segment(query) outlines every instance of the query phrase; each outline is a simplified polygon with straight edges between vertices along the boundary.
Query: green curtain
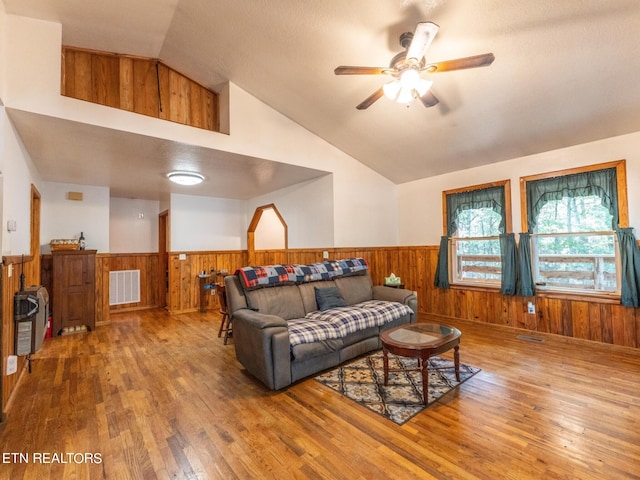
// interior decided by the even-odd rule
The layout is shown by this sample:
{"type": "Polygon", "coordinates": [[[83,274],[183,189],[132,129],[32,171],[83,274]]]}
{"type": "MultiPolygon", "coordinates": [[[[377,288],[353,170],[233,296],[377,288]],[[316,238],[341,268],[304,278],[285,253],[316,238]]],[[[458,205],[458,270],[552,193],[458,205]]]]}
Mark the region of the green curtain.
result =
{"type": "Polygon", "coordinates": [[[597,196],[601,198],[602,203],[609,211],[612,216],[612,230],[618,227],[618,200],[616,168],[591,171],[526,182],[526,195],[528,218],[528,232],[534,234],[538,215],[546,203],[553,200],[560,200],[565,197],[573,198],[584,196],[597,196]]]}
{"type": "Polygon", "coordinates": [[[451,236],[458,230],[457,221],[458,215],[465,210],[483,208],[490,208],[501,216],[501,221],[499,225],[499,233],[506,233],[506,214],[504,192],[504,186],[496,186],[487,188],[455,193],[446,195],[447,227],[447,235],[451,236]]]}
{"type": "Polygon", "coordinates": [[[500,243],[502,272],[501,273],[501,286],[500,293],[507,295],[515,295],[517,292],[517,251],[514,233],[508,233],[499,235],[500,243]]]}
{"type": "Polygon", "coordinates": [[[448,236],[442,236],[441,238],[437,264],[436,269],[434,280],[434,286],[441,288],[449,288],[450,286],[449,280],[448,255],[448,236]]]}
{"type": "Polygon", "coordinates": [[[517,283],[516,287],[517,295],[524,296],[533,296],[535,293],[535,289],[532,271],[531,260],[531,242],[529,232],[519,233],[519,242],[517,250],[517,256],[518,260],[517,265],[517,283]]]}
{"type": "Polygon", "coordinates": [[[621,304],[624,306],[636,307],[640,306],[640,250],[638,247],[637,241],[632,228],[621,228],[616,230],[619,245],[621,264],[621,304]]]}
{"type": "Polygon", "coordinates": [[[527,296],[533,295],[535,291],[531,265],[531,259],[530,234],[535,232],[539,213],[547,202],[555,200],[560,200],[565,197],[574,198],[584,196],[597,196],[601,199],[602,205],[606,207],[612,216],[612,229],[617,228],[618,220],[617,174],[615,168],[610,168],[530,181],[526,184],[526,197],[528,217],[528,231],[520,234],[520,240],[518,248],[518,291],[520,295],[527,296]]]}
{"type": "MultiPolygon", "coordinates": [[[[501,216],[501,220],[498,229],[500,234],[504,234],[506,229],[506,216],[504,186],[496,186],[487,188],[454,193],[446,195],[447,229],[447,235],[441,238],[437,267],[434,281],[434,285],[441,288],[450,288],[448,263],[449,258],[448,251],[449,237],[455,233],[458,229],[457,223],[458,215],[465,210],[483,208],[490,208],[501,216]]],[[[501,243],[501,256],[502,254],[502,241],[501,243]]],[[[505,288],[509,289],[508,284],[505,288]]]]}

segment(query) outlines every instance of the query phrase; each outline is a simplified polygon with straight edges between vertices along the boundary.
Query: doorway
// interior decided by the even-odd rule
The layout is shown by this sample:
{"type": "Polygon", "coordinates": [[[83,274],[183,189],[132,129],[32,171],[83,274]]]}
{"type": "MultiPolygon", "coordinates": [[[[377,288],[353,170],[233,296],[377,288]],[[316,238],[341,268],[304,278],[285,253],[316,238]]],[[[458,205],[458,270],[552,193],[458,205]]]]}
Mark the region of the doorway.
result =
{"type": "Polygon", "coordinates": [[[288,248],[288,227],[274,203],[257,207],[247,231],[247,244],[249,265],[254,265],[256,262],[256,250],[283,250],[286,256],[288,248]]]}

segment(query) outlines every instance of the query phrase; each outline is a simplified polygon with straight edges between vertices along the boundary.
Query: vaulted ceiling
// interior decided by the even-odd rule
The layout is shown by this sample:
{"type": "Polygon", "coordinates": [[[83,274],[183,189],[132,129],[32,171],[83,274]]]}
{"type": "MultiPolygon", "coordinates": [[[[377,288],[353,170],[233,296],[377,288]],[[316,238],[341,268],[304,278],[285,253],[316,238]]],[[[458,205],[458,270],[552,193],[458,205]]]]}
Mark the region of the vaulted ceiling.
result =
{"type": "MultiPolygon", "coordinates": [[[[640,61],[637,50],[640,45],[640,3],[636,0],[613,0],[605,2],[582,0],[374,0],[271,1],[201,0],[2,0],[7,13],[39,18],[62,23],[63,44],[157,58],[209,88],[230,81],[315,134],[398,184],[421,178],[628,133],[640,130],[640,61]],[[391,58],[402,49],[398,40],[401,33],[413,30],[420,21],[433,21],[441,27],[426,55],[428,63],[493,51],[496,60],[490,67],[433,74],[433,91],[441,102],[430,109],[415,101],[407,106],[382,98],[362,112],[354,107],[388,80],[385,76],[337,76],[332,72],[337,65],[387,66],[391,58]]],[[[37,164],[41,161],[43,139],[32,133],[50,119],[24,117],[16,122],[37,164]]],[[[314,177],[323,172],[282,166],[286,184],[314,177]]],[[[65,124],[64,129],[87,135],[86,127],[65,124]]],[[[218,158],[217,172],[224,172],[224,158],[218,158]]],[[[172,149],[159,147],[155,155],[172,149]]],[[[244,159],[248,164],[262,159],[244,159]]]]}

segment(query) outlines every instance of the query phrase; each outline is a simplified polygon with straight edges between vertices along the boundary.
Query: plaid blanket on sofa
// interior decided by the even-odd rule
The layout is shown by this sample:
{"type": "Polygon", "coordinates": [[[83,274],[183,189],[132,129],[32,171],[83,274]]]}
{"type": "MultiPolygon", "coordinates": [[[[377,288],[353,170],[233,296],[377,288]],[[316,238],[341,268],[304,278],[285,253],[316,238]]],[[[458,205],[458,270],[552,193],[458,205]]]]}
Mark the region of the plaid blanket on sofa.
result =
{"type": "Polygon", "coordinates": [[[330,309],[323,311],[316,311],[308,313],[304,318],[289,320],[288,325],[290,341],[291,346],[319,341],[342,338],[357,331],[371,327],[382,326],[413,312],[408,306],[397,302],[373,300],[349,306],[330,309]]]}
{"type": "Polygon", "coordinates": [[[346,259],[320,262],[308,265],[288,264],[244,267],[235,271],[242,283],[245,290],[270,286],[278,286],[303,283],[322,280],[329,280],[337,277],[362,273],[368,269],[368,265],[365,259],[361,258],[346,259]]]}

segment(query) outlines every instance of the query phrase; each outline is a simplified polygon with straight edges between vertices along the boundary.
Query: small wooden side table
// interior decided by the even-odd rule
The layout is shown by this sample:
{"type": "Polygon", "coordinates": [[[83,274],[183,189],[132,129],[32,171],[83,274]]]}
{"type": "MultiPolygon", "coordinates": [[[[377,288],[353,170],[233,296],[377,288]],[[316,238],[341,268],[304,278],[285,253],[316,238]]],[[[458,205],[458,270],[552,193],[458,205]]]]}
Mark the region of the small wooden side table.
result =
{"type": "Polygon", "coordinates": [[[381,333],[380,338],[383,350],[384,386],[388,385],[389,366],[388,353],[400,356],[418,359],[418,370],[422,371],[423,393],[423,403],[428,405],[428,374],[429,358],[436,355],[447,351],[453,348],[454,352],[455,377],[458,382],[460,381],[459,366],[459,347],[461,332],[456,328],[444,325],[425,323],[414,323],[389,329],[381,333]]]}

